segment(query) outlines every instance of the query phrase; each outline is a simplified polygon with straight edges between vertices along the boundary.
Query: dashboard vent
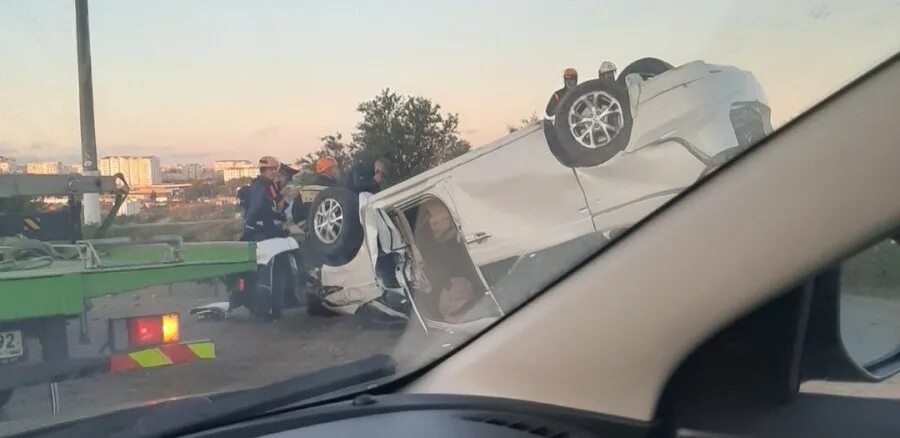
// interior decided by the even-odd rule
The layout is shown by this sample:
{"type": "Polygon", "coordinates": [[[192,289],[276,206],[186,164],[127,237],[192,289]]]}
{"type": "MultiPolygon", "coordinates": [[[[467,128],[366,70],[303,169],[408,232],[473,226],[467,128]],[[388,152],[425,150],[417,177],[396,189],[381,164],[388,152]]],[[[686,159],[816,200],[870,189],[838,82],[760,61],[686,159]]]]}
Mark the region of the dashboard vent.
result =
{"type": "Polygon", "coordinates": [[[557,430],[548,426],[515,418],[504,418],[500,416],[492,416],[466,415],[461,418],[467,421],[489,424],[494,426],[503,427],[520,431],[544,438],[570,438],[569,432],[557,430]]]}

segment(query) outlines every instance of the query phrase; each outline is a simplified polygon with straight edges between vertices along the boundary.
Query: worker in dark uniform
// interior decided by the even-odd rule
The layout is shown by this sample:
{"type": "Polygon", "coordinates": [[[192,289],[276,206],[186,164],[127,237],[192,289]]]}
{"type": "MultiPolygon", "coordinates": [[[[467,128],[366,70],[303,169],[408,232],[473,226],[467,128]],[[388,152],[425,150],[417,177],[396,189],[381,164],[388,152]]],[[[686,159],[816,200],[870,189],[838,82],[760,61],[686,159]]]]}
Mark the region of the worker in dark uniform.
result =
{"type": "Polygon", "coordinates": [[[346,187],[357,194],[365,192],[374,194],[381,190],[382,186],[389,174],[389,163],[384,159],[378,158],[370,165],[365,162],[361,162],[352,167],[346,179],[346,187]]]}
{"type": "Polygon", "coordinates": [[[380,158],[371,164],[365,162],[361,162],[352,167],[347,175],[346,187],[356,193],[361,193],[365,192],[372,193],[378,193],[387,178],[390,174],[387,160],[380,158]]]}
{"type": "Polygon", "coordinates": [[[546,112],[547,116],[555,116],[556,114],[557,108],[560,102],[566,94],[578,85],[578,76],[577,71],[573,68],[567,68],[564,72],[563,76],[564,82],[564,87],[554,92],[549,101],[546,108],[546,112]]]}
{"type": "Polygon", "coordinates": [[[248,241],[259,241],[272,238],[283,237],[287,235],[283,225],[285,218],[285,200],[280,194],[276,182],[278,175],[279,162],[275,158],[266,156],[260,159],[259,164],[260,174],[252,180],[248,190],[244,194],[246,203],[244,231],[241,240],[248,241]]]}

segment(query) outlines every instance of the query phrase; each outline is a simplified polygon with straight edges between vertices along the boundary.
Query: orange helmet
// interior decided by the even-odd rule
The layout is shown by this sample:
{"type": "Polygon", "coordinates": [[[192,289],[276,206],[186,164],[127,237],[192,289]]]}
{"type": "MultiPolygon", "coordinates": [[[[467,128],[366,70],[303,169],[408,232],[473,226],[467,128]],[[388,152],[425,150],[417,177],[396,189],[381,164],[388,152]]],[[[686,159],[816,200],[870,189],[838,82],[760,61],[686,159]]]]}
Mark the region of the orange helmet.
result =
{"type": "Polygon", "coordinates": [[[332,169],[336,168],[337,164],[334,158],[330,157],[324,157],[315,161],[314,168],[315,174],[321,174],[326,172],[332,169]]]}
{"type": "Polygon", "coordinates": [[[568,78],[572,77],[573,78],[577,78],[578,76],[576,69],[572,68],[566,68],[563,75],[564,78],[568,78]]]}

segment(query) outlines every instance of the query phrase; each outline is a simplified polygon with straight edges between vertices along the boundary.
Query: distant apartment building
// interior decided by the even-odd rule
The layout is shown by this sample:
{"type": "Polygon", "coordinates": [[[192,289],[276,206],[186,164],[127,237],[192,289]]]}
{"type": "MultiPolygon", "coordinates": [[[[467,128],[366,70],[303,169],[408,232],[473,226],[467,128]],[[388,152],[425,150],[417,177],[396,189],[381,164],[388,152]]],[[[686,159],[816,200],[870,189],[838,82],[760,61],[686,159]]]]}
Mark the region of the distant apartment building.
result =
{"type": "Polygon", "coordinates": [[[178,165],[167,166],[162,169],[162,178],[163,182],[171,182],[197,180],[203,179],[204,168],[199,164],[176,164],[178,165]]]}
{"type": "Polygon", "coordinates": [[[31,174],[58,175],[59,174],[65,173],[63,164],[58,161],[47,161],[43,162],[31,162],[26,164],[26,173],[31,174]]]}
{"type": "Polygon", "coordinates": [[[182,165],[182,167],[184,174],[188,180],[197,180],[202,179],[203,175],[204,168],[201,164],[191,163],[182,165]]]}
{"type": "Polygon", "coordinates": [[[161,167],[159,158],[152,156],[145,156],[141,157],[133,156],[110,156],[101,158],[98,166],[101,175],[114,175],[121,172],[130,186],[135,187],[143,187],[162,183],[161,167]]]}
{"type": "Polygon", "coordinates": [[[224,171],[227,169],[235,169],[239,168],[252,167],[253,165],[250,161],[246,160],[218,160],[213,162],[213,171],[217,178],[224,178],[224,171]]]}
{"type": "Polygon", "coordinates": [[[69,166],[68,165],[70,174],[71,173],[78,174],[83,174],[83,165],[79,164],[74,164],[69,166]]]}
{"type": "Polygon", "coordinates": [[[248,160],[218,160],[213,163],[213,170],[216,172],[221,172],[225,170],[225,169],[252,166],[252,163],[248,160]]]}
{"type": "Polygon", "coordinates": [[[256,177],[259,173],[259,169],[255,166],[251,164],[247,163],[241,167],[237,167],[227,168],[223,170],[223,178],[225,182],[236,179],[245,178],[252,178],[256,177]]]}
{"type": "Polygon", "coordinates": [[[0,156],[0,174],[17,173],[18,169],[15,159],[10,158],[6,157],[0,156]]]}

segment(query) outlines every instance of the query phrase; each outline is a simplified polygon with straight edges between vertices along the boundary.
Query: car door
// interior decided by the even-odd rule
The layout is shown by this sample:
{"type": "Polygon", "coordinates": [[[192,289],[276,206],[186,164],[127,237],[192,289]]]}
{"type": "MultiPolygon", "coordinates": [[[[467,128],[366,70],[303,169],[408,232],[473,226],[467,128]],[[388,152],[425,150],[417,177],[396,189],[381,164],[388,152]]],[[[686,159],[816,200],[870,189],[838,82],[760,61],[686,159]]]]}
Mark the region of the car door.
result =
{"type": "Polygon", "coordinates": [[[475,159],[452,170],[447,188],[473,260],[491,279],[503,273],[517,257],[531,251],[555,245],[594,231],[583,193],[573,170],[563,166],[553,157],[539,128],[527,128],[500,140],[499,144],[484,146],[494,149],[475,159]]]}

